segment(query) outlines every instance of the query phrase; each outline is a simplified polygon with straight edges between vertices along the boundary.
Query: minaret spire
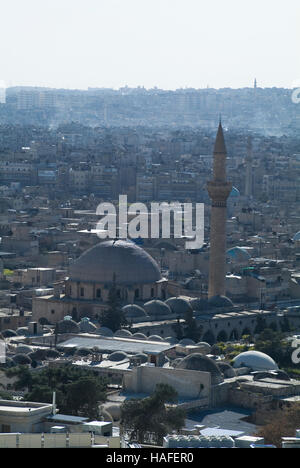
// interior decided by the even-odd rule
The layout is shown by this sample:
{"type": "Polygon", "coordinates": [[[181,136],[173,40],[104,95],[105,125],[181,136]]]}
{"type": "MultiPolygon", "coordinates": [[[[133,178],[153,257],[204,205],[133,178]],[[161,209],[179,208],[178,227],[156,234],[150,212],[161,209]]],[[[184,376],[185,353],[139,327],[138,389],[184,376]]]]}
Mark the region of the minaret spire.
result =
{"type": "Polygon", "coordinates": [[[214,147],[213,166],[213,179],[207,185],[207,190],[212,201],[210,231],[210,256],[209,279],[209,288],[208,295],[209,297],[225,295],[226,290],[225,286],[226,274],[226,234],[227,200],[232,188],[232,184],[226,180],[226,160],[227,154],[223,129],[220,120],[214,147]]]}

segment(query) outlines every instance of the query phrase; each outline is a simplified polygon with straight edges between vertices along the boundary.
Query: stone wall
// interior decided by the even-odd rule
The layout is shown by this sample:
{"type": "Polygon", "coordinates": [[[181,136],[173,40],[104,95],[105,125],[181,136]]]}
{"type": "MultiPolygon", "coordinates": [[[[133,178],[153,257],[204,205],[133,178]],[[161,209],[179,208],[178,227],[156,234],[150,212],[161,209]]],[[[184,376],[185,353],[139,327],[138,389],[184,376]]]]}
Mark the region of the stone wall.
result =
{"type": "Polygon", "coordinates": [[[173,369],[145,366],[142,366],[132,369],[132,371],[124,376],[123,386],[124,390],[136,393],[143,393],[150,394],[154,391],[157,384],[162,383],[172,386],[178,393],[179,398],[193,399],[210,398],[211,384],[211,377],[210,373],[180,369],[173,369]]]}

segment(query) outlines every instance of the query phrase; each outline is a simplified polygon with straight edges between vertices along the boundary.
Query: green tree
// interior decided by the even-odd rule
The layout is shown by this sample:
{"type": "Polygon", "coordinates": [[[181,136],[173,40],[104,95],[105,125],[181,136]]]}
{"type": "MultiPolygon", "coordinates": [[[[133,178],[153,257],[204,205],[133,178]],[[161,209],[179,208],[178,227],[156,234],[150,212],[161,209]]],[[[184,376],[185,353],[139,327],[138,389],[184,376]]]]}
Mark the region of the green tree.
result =
{"type": "Polygon", "coordinates": [[[123,403],[121,407],[121,425],[124,432],[130,435],[130,440],[136,440],[143,444],[146,441],[147,435],[153,435],[156,443],[161,444],[164,436],[174,430],[178,430],[185,425],[185,412],[174,406],[170,406],[171,403],[176,403],[178,398],[177,392],[170,386],[166,384],[158,384],[153,394],[146,398],[142,399],[138,399],[128,400],[123,403]]]}
{"type": "Polygon", "coordinates": [[[266,322],[265,318],[259,315],[258,315],[256,319],[256,324],[255,328],[254,333],[257,334],[261,333],[265,328],[267,328],[266,322]]]}
{"type": "Polygon", "coordinates": [[[274,444],[277,448],[281,448],[282,442],[282,437],[295,437],[295,431],[299,428],[300,414],[300,403],[290,408],[286,408],[282,410],[270,411],[265,413],[261,411],[258,415],[258,418],[265,421],[265,423],[259,430],[256,435],[264,438],[266,444],[274,444]]]}
{"type": "Polygon", "coordinates": [[[105,393],[103,387],[96,377],[82,377],[76,382],[69,383],[66,387],[66,404],[69,413],[74,414],[84,414],[92,419],[99,416],[98,406],[100,401],[105,401],[105,393]]]}
{"type": "Polygon", "coordinates": [[[70,365],[53,368],[47,368],[33,373],[28,369],[20,367],[16,368],[8,369],[7,373],[17,376],[17,380],[13,388],[20,389],[28,388],[28,393],[24,396],[24,400],[51,403],[53,392],[56,391],[56,397],[57,405],[61,413],[65,413],[75,415],[86,415],[91,418],[96,418],[98,415],[98,404],[106,400],[106,380],[100,378],[91,371],[70,365]]]}

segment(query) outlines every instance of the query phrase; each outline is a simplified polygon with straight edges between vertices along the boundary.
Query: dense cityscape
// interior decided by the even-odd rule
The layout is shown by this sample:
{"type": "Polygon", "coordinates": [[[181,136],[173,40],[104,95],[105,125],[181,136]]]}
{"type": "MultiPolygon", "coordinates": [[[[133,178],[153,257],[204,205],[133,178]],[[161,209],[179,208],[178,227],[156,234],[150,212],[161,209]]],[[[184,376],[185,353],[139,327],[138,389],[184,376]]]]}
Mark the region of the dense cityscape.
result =
{"type": "MultiPolygon", "coordinates": [[[[257,51],[276,37],[270,20],[263,41],[254,39],[255,28],[243,43],[226,24],[226,32],[237,48],[231,53],[242,67],[227,62],[230,50],[217,46],[222,34],[220,9],[216,37],[201,42],[202,52],[195,61],[200,87],[192,87],[189,67],[198,35],[189,37],[189,26],[195,21],[178,0],[172,0],[173,10],[150,9],[147,0],[133,2],[145,29],[145,38],[138,22],[130,18],[130,1],[86,2],[96,10],[81,9],[81,0],[74,1],[74,11],[64,8],[70,1],[48,4],[49,25],[54,14],[58,32],[65,31],[64,41],[42,33],[47,21],[40,11],[24,40],[29,45],[22,63],[22,44],[12,48],[2,65],[10,85],[0,80],[0,448],[100,448],[105,463],[197,463],[200,448],[300,448],[300,88],[288,86],[285,56],[290,57],[286,39],[278,53],[278,65],[272,54],[262,62],[257,51]],[[78,77],[91,82],[85,88],[33,85],[55,81],[43,67],[48,66],[48,39],[58,55],[52,71],[68,80],[68,65],[78,65],[78,77]],[[224,83],[245,81],[247,49],[250,62],[255,59],[258,68],[240,87],[214,87],[209,81],[207,56],[212,70],[224,83]],[[146,86],[147,80],[173,79],[156,57],[177,66],[178,80],[188,86],[146,86]],[[168,53],[155,49],[151,18],[157,20],[157,37],[165,14],[174,13],[173,22],[163,24],[172,36],[160,39],[162,50],[168,44],[168,53]],[[80,20],[95,12],[95,19],[102,20],[104,43],[85,38],[89,27],[96,38],[99,33],[80,20]],[[182,56],[173,43],[177,36],[176,17],[185,49],[182,56]],[[278,79],[271,79],[265,64],[269,59],[269,68],[278,67],[278,79]],[[119,60],[120,86],[115,86],[114,61],[119,60]],[[110,17],[112,32],[109,40],[102,15],[110,17]],[[81,52],[91,59],[91,69],[80,63],[81,52]],[[156,51],[145,68],[147,47],[156,51]],[[5,70],[7,63],[19,63],[19,71],[5,70]],[[130,73],[137,76],[141,86],[131,86],[130,73]],[[72,44],[80,30],[82,46],[72,44]],[[110,88],[105,78],[111,64],[110,88]],[[246,43],[253,40],[253,58],[246,43]],[[70,23],[63,24],[62,18],[70,13],[70,23]],[[97,62],[99,75],[91,80],[97,62]],[[66,69],[60,67],[59,57],[64,58],[66,69]],[[131,37],[131,26],[140,32],[131,37]],[[151,35],[147,37],[147,14],[151,35]],[[81,27],[72,31],[72,21],[81,27]],[[135,46],[141,63],[134,57],[135,46]],[[286,88],[274,84],[286,82],[286,88]],[[115,49],[112,38],[118,39],[115,49]]],[[[192,6],[212,20],[215,12],[191,0],[192,6]]],[[[28,0],[28,16],[37,8],[35,0],[28,0]]],[[[239,11],[246,31],[250,19],[239,11]]],[[[203,34],[207,35],[205,21],[201,19],[203,34]]],[[[20,29],[26,22],[19,12],[20,29]]],[[[228,19],[232,1],[228,0],[228,19]]]]}

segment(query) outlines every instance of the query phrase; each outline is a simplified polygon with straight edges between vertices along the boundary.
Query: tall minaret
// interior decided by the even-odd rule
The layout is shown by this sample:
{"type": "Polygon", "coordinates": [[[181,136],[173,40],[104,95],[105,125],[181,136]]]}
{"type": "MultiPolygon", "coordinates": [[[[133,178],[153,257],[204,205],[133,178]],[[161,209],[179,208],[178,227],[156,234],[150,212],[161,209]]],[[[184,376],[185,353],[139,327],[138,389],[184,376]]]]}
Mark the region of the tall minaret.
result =
{"type": "Polygon", "coordinates": [[[226,158],[227,154],[222,126],[220,121],[214,148],[213,167],[213,179],[207,183],[208,194],[212,201],[210,228],[210,254],[209,277],[209,285],[208,298],[219,295],[225,295],[226,267],[226,237],[227,199],[232,189],[232,184],[226,180],[226,158]]]}
{"type": "Polygon", "coordinates": [[[246,171],[245,190],[245,196],[249,198],[253,196],[253,183],[252,162],[252,140],[250,136],[248,137],[247,148],[247,155],[245,159],[246,167],[246,171]]]}

